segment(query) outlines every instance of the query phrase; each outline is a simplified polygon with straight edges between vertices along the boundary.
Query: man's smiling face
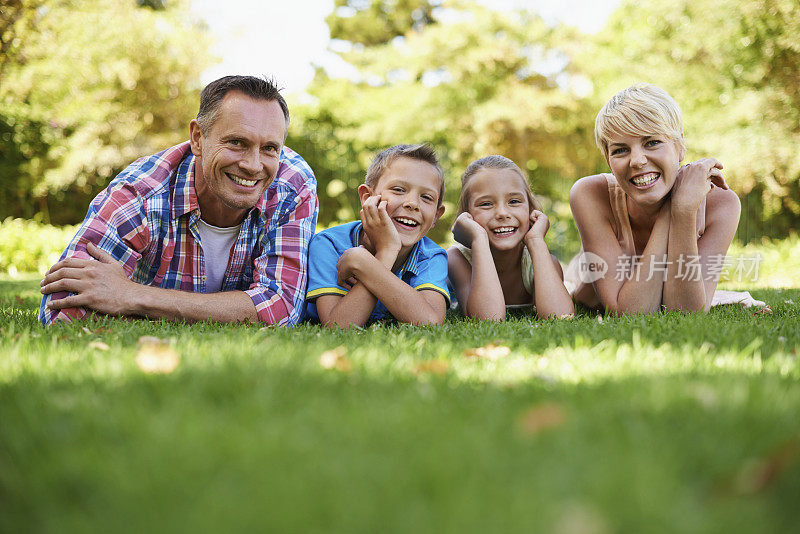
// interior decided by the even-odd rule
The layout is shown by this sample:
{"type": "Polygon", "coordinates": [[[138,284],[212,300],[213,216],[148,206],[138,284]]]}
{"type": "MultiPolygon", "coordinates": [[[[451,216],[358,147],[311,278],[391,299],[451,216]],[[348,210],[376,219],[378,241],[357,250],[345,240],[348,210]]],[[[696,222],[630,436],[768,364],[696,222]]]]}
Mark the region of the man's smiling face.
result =
{"type": "Polygon", "coordinates": [[[207,223],[222,227],[228,227],[240,224],[247,212],[254,207],[277,174],[280,155],[286,132],[286,124],[283,112],[277,101],[255,99],[237,91],[230,91],[219,105],[216,119],[206,132],[202,131],[197,121],[192,121],[190,128],[191,148],[196,157],[195,168],[195,187],[202,218],[207,223]]]}

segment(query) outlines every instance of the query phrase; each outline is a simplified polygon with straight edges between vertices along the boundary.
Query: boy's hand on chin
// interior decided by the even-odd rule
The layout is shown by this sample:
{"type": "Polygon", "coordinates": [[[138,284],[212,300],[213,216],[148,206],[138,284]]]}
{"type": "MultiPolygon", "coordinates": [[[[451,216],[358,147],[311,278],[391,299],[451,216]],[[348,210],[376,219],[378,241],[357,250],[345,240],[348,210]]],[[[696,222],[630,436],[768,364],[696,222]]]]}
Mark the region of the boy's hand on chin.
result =
{"type": "Polygon", "coordinates": [[[387,202],[381,200],[381,195],[373,195],[366,200],[362,206],[360,216],[364,231],[368,239],[369,243],[374,249],[376,255],[380,253],[387,253],[396,254],[400,251],[402,244],[398,233],[390,216],[387,211],[387,202]]]}
{"type": "Polygon", "coordinates": [[[454,238],[457,242],[469,248],[472,248],[473,242],[481,237],[489,237],[485,229],[477,222],[473,218],[468,212],[463,212],[458,217],[455,222],[452,230],[454,238]]]}

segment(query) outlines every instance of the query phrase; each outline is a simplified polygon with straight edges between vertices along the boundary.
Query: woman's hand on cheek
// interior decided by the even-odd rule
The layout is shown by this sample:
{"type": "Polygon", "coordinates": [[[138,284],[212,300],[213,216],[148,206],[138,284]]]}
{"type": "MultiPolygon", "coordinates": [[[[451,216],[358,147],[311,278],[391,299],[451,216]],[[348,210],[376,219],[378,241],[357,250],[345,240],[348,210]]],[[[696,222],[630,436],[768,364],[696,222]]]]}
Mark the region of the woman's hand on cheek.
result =
{"type": "Polygon", "coordinates": [[[489,237],[486,231],[479,223],[478,224],[468,212],[463,212],[458,217],[455,222],[452,230],[455,240],[459,243],[467,247],[472,247],[474,241],[482,236],[489,237]]]}
{"type": "Polygon", "coordinates": [[[528,231],[525,236],[526,241],[537,239],[543,239],[548,231],[550,225],[548,217],[542,212],[538,210],[533,210],[530,217],[531,223],[530,229],[528,231]]]}
{"type": "Polygon", "coordinates": [[[702,201],[711,189],[712,182],[724,188],[728,188],[721,173],[722,165],[719,161],[713,158],[706,158],[684,165],[678,170],[675,183],[671,193],[671,205],[673,211],[682,212],[696,212],[702,201]]]}

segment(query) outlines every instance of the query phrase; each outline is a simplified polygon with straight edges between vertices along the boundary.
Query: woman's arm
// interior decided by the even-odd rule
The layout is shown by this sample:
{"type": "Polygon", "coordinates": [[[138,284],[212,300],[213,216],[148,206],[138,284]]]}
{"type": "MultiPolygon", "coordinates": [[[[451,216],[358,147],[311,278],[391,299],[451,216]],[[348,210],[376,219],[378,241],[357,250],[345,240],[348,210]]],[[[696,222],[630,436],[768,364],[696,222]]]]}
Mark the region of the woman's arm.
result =
{"type": "Polygon", "coordinates": [[[626,258],[613,231],[611,209],[606,178],[602,174],[581,178],[573,186],[570,192],[570,205],[581,239],[584,251],[599,256],[609,268],[604,275],[593,284],[605,309],[617,313],[650,313],[660,309],[663,286],[663,277],[654,275],[656,261],[665,261],[669,234],[669,201],[662,207],[641,258],[634,268],[632,276],[626,279],[618,275],[618,269],[625,267],[625,261],[631,262],[634,258],[626,258]]]}
{"type": "Polygon", "coordinates": [[[740,212],[738,197],[728,190],[721,173],[722,164],[714,158],[706,158],[686,164],[679,170],[672,193],[667,277],[664,288],[664,304],[668,309],[684,311],[709,311],[718,277],[712,276],[707,280],[708,265],[711,257],[725,254],[735,234],[740,212]],[[696,232],[697,212],[704,198],[708,199],[706,205],[707,220],[703,236],[698,241],[696,232]],[[712,183],[719,185],[720,189],[713,188],[712,183]]]}
{"type": "Polygon", "coordinates": [[[727,189],[713,188],[706,197],[706,227],[702,236],[698,241],[696,233],[696,213],[676,212],[672,214],[671,219],[668,259],[669,263],[664,290],[664,304],[668,309],[686,311],[709,311],[720,273],[711,272],[710,265],[717,259],[726,253],[736,232],[741,209],[740,202],[736,194],[727,189]]]}

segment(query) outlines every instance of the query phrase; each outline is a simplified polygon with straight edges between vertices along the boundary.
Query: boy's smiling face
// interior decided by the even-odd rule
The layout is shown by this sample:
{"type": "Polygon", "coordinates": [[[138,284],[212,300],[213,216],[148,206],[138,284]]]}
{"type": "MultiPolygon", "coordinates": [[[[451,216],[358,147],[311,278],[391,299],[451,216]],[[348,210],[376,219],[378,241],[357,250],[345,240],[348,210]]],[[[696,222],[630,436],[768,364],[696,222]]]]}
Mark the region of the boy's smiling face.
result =
{"type": "Polygon", "coordinates": [[[359,194],[362,206],[370,196],[381,195],[381,200],[387,202],[386,210],[398,233],[404,251],[410,250],[413,245],[421,240],[444,212],[445,208],[440,203],[441,179],[435,167],[426,162],[402,156],[396,159],[390,164],[379,178],[374,190],[365,185],[359,186],[359,194]]]}

